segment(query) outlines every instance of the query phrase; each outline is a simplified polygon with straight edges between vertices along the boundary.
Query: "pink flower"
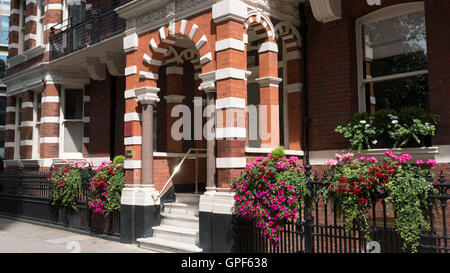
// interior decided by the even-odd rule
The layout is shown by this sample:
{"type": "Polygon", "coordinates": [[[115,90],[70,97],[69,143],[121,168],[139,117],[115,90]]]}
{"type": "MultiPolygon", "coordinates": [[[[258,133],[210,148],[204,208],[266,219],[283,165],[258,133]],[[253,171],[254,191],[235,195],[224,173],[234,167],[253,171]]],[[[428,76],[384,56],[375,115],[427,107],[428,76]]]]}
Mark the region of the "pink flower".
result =
{"type": "Polygon", "coordinates": [[[337,165],[338,161],[336,160],[329,160],[324,163],[327,165],[333,166],[337,165]]]}
{"type": "Polygon", "coordinates": [[[371,162],[376,163],[378,162],[376,158],[375,157],[371,157],[366,159],[371,162]]]}
{"type": "Polygon", "coordinates": [[[435,166],[437,163],[435,160],[429,159],[427,160],[427,164],[435,166]]]}
{"type": "Polygon", "coordinates": [[[416,163],[418,165],[420,165],[424,163],[422,160],[417,160],[416,163]]]}

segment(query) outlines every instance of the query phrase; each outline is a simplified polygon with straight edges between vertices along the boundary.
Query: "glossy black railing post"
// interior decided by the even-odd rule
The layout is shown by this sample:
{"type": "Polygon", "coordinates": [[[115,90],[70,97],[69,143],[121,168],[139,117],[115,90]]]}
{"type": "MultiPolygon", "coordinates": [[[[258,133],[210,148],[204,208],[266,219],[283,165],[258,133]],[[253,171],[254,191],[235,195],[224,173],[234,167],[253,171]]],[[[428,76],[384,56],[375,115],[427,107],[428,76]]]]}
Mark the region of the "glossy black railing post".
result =
{"type": "MultiPolygon", "coordinates": [[[[314,252],[313,243],[313,229],[314,219],[312,214],[311,201],[312,196],[308,194],[305,198],[305,202],[304,219],[303,223],[304,227],[305,245],[305,252],[308,253],[312,253],[314,252]]],[[[306,173],[305,171],[307,182],[307,186],[311,193],[312,194],[312,190],[311,171],[311,167],[308,163],[305,167],[306,173]]]]}

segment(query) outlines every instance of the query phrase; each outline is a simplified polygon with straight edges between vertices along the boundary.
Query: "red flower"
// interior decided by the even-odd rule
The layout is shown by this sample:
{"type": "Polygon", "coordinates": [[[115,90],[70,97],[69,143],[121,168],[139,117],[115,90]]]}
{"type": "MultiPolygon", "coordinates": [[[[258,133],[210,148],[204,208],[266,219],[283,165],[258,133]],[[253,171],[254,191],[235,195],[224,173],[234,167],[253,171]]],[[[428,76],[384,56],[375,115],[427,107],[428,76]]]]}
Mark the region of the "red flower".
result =
{"type": "Polygon", "coordinates": [[[361,197],[361,198],[356,199],[362,204],[363,204],[368,201],[367,200],[367,199],[361,197]]]}
{"type": "Polygon", "coordinates": [[[359,194],[361,190],[357,188],[354,188],[353,190],[353,194],[356,195],[358,195],[359,194]]]}
{"type": "Polygon", "coordinates": [[[63,187],[66,186],[62,183],[58,185],[61,187],[63,187]]]}

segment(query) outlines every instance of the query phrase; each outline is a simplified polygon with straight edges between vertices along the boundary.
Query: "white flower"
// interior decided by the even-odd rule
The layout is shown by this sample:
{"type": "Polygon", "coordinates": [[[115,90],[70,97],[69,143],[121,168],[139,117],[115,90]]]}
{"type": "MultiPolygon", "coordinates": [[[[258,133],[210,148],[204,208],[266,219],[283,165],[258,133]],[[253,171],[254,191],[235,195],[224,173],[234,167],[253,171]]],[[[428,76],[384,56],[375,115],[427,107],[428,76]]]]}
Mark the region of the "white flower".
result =
{"type": "Polygon", "coordinates": [[[365,120],[361,120],[360,123],[362,124],[366,124],[366,121],[365,120]]]}
{"type": "Polygon", "coordinates": [[[398,119],[398,117],[397,116],[393,116],[392,114],[391,118],[394,119],[398,119]]]}
{"type": "Polygon", "coordinates": [[[396,120],[392,120],[392,124],[397,124],[399,122],[396,120]]]}
{"type": "Polygon", "coordinates": [[[370,127],[370,124],[366,124],[365,127],[370,127]]]}
{"type": "Polygon", "coordinates": [[[376,145],[374,144],[377,144],[377,140],[373,140],[372,143],[372,144],[376,145]]]}

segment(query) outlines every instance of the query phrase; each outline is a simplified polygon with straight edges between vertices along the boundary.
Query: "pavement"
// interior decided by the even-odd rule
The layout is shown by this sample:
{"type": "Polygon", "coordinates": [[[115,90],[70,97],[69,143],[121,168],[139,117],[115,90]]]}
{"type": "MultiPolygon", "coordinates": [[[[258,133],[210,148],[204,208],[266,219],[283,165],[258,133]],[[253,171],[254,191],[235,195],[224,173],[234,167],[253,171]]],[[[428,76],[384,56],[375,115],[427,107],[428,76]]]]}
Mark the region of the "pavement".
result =
{"type": "Polygon", "coordinates": [[[23,221],[0,217],[0,253],[152,253],[151,251],[143,249],[135,245],[129,244],[123,244],[117,241],[109,240],[56,228],[31,223],[23,221]]]}

